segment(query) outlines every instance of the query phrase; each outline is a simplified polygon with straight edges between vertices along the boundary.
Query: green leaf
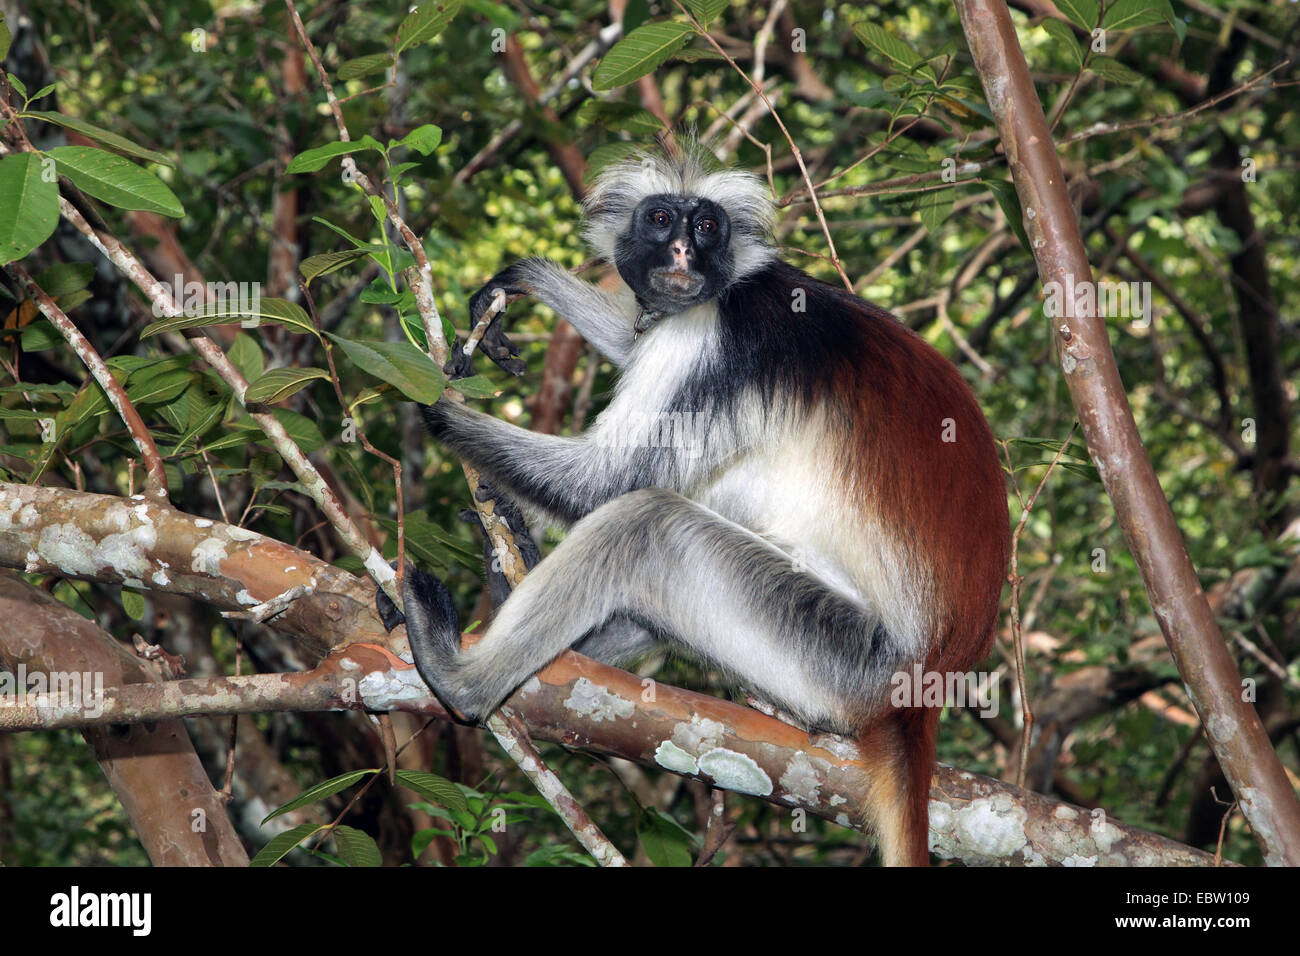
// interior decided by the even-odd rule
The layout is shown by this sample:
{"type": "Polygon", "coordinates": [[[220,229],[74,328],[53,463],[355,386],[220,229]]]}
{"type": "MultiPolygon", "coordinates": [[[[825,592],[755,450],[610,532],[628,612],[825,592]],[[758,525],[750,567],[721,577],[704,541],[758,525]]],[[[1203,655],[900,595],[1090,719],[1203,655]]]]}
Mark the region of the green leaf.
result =
{"type": "Polygon", "coordinates": [[[417,162],[409,162],[397,163],[390,166],[388,174],[389,180],[394,183],[400,182],[403,174],[408,170],[421,165],[417,162]]]}
{"type": "Polygon", "coordinates": [[[89,284],[95,273],[95,266],[90,263],[78,262],[74,263],[61,263],[51,266],[36,277],[36,282],[49,296],[63,296],[82,290],[89,284]]]}
{"type": "Polygon", "coordinates": [[[663,128],[661,121],[650,112],[633,103],[607,102],[592,98],[586,102],[579,111],[579,118],[585,124],[599,127],[604,130],[627,131],[637,136],[646,137],[653,135],[663,128]]]}
{"type": "Polygon", "coordinates": [[[303,151],[294,157],[286,168],[286,173],[295,174],[316,171],[324,167],[329,160],[335,157],[365,150],[378,148],[378,144],[372,140],[367,144],[364,138],[358,141],[337,141],[303,151]]]}
{"type": "Polygon", "coordinates": [[[129,399],[137,406],[167,402],[177,397],[196,380],[195,373],[183,370],[167,370],[161,374],[142,376],[138,381],[133,376],[126,390],[129,399]]]}
{"type": "MultiPolygon", "coordinates": [[[[186,429],[175,444],[173,453],[178,452],[191,442],[204,434],[223,417],[224,407],[223,403],[212,403],[195,418],[195,422],[190,428],[186,429]]],[[[195,396],[194,402],[202,401],[202,394],[195,396]]]]}
{"type": "Polygon", "coordinates": [[[317,784],[268,814],[261,822],[263,826],[270,820],[285,813],[324,799],[352,786],[366,776],[378,773],[379,769],[361,769],[348,772],[317,784]]]}
{"type": "Polygon", "coordinates": [[[408,342],[354,341],[327,332],[330,339],[339,345],[353,363],[372,375],[394,386],[411,400],[425,404],[431,404],[436,401],[445,386],[445,376],[428,355],[408,342]]]}
{"type": "Polygon", "coordinates": [[[397,30],[396,39],[396,50],[398,54],[415,45],[426,42],[438,36],[459,12],[462,6],[462,0],[428,0],[407,16],[397,30]]]}
{"type": "Polygon", "coordinates": [[[425,156],[430,155],[440,144],[442,140],[442,129],[434,124],[425,124],[413,130],[395,144],[407,146],[425,156]]]}
{"type": "Polygon", "coordinates": [[[147,604],[143,595],[137,591],[124,588],[121,593],[121,603],[123,610],[130,619],[142,622],[147,612],[147,604]]]}
{"type": "Polygon", "coordinates": [[[278,862],[291,851],[320,830],[328,828],[326,824],[304,823],[273,837],[255,856],[250,862],[250,867],[269,867],[278,862]]]}
{"type": "Polygon", "coordinates": [[[396,779],[405,786],[419,794],[432,803],[462,812],[466,811],[468,806],[466,798],[460,789],[451,781],[429,772],[414,770],[398,769],[395,774],[396,779]]]}
{"type": "Polygon", "coordinates": [[[661,867],[685,867],[691,865],[690,839],[675,822],[654,808],[647,808],[638,820],[637,833],[641,844],[652,864],[661,867]]]}
{"type": "Polygon", "coordinates": [[[23,352],[36,352],[55,347],[64,341],[61,336],[50,323],[42,318],[31,323],[22,330],[21,341],[21,347],[23,352]]]}
{"type": "Polygon", "coordinates": [[[255,303],[240,303],[232,297],[228,304],[211,303],[198,312],[169,317],[148,325],[140,333],[141,339],[167,332],[212,325],[232,324],[250,318],[285,326],[291,331],[317,334],[309,316],[301,307],[287,300],[271,297],[261,298],[255,303]]]}
{"type": "Polygon", "coordinates": [[[50,83],[31,96],[31,101],[35,101],[40,99],[47,95],[55,89],[58,83],[50,83]]]}
{"type": "Polygon", "coordinates": [[[358,78],[388,69],[394,64],[393,54],[385,52],[349,59],[340,65],[337,75],[340,80],[346,81],[358,78]]]}
{"type": "Polygon", "coordinates": [[[259,428],[246,426],[235,425],[231,426],[233,430],[211,441],[204,443],[204,448],[209,451],[215,451],[231,447],[243,446],[261,440],[265,437],[259,428]]]}
{"type": "Polygon", "coordinates": [[[468,377],[452,381],[448,383],[454,389],[469,397],[480,398],[492,398],[500,394],[502,390],[483,374],[468,377]]]}
{"type": "Polygon", "coordinates": [[[31,153],[16,153],[0,159],[0,265],[21,259],[49,238],[57,224],[59,215],[57,182],[52,178],[48,180],[42,177],[42,161],[38,155],[31,153]]]}
{"type": "Polygon", "coordinates": [[[382,865],[382,855],[374,839],[364,832],[352,827],[340,824],[335,828],[333,836],[340,856],[349,867],[378,867],[382,865]]]}
{"type": "Polygon", "coordinates": [[[1114,4],[1107,5],[1101,26],[1110,31],[1132,31],[1157,24],[1166,23],[1172,27],[1176,21],[1172,8],[1167,0],[1116,0],[1114,4]]]}
{"type": "Polygon", "coordinates": [[[668,21],[647,24],[634,30],[611,48],[602,59],[593,76],[593,88],[598,91],[607,91],[627,84],[653,71],[687,43],[694,30],[690,24],[678,21],[668,21]]]}
{"type": "Polygon", "coordinates": [[[343,268],[355,260],[366,257],[369,253],[366,248],[343,250],[320,254],[309,257],[300,263],[299,270],[308,284],[316,278],[330,274],[343,268]]]}
{"type": "Polygon", "coordinates": [[[1023,222],[1023,212],[1014,185],[1010,182],[1002,180],[981,180],[993,193],[1010,226],[1026,250],[1030,248],[1023,222]]]}
{"type": "Polygon", "coordinates": [[[1143,76],[1112,58],[1108,57],[1097,57],[1089,62],[1088,69],[1096,73],[1106,81],[1128,85],[1134,85],[1140,83],[1144,80],[1143,76]]]}
{"type": "Polygon", "coordinates": [[[1073,32],[1065,23],[1059,20],[1049,18],[1042,21],[1043,28],[1058,44],[1064,46],[1076,70],[1083,64],[1083,52],[1080,45],[1073,32]]]}
{"type": "Polygon", "coordinates": [[[935,79],[932,67],[925,63],[924,59],[903,40],[878,24],[862,22],[854,26],[854,32],[864,44],[885,56],[900,72],[909,73],[918,68],[929,75],[931,79],[935,79]]]}
{"type": "Polygon", "coordinates": [[[1096,0],[1060,0],[1056,4],[1058,10],[1072,22],[1089,33],[1098,25],[1098,6],[1096,0]]]}
{"type": "Polygon", "coordinates": [[[669,61],[692,63],[703,61],[721,61],[725,59],[719,51],[711,47],[689,47],[677,51],[669,57],[669,61]]]}
{"type": "MultiPolygon", "coordinates": [[[[430,518],[419,512],[409,512],[406,517],[405,526],[406,533],[405,540],[408,552],[423,564],[434,566],[447,570],[458,567],[466,569],[481,577],[483,562],[482,551],[470,546],[433,522],[430,518]]],[[[397,531],[397,521],[381,517],[376,519],[389,533],[395,536],[397,531]]]]}
{"type": "Polygon", "coordinates": [[[66,177],[82,191],[108,204],[119,208],[152,212],[175,218],[182,218],[186,211],[167,185],[151,173],[118,155],[93,147],[63,146],[49,149],[46,154],[55,159],[58,174],[66,177]]]}
{"type": "Polygon", "coordinates": [[[18,76],[10,72],[7,75],[9,81],[16,91],[25,98],[27,94],[27,90],[25,85],[18,76]]]}
{"type": "Polygon", "coordinates": [[[587,165],[583,180],[590,182],[596,177],[603,168],[616,163],[637,151],[638,147],[635,143],[619,141],[603,145],[593,150],[587,157],[587,165]]]}
{"type": "Polygon", "coordinates": [[[244,332],[239,332],[227,351],[227,356],[247,381],[251,382],[260,378],[264,371],[265,365],[265,359],[261,347],[253,337],[244,332]]]}
{"type": "Polygon", "coordinates": [[[56,417],[56,434],[65,435],[67,431],[91,419],[105,414],[110,407],[105,393],[97,382],[81,390],[65,411],[56,417]]]}
{"type": "Polygon", "coordinates": [[[245,394],[245,402],[273,404],[282,401],[295,393],[314,380],[331,378],[326,370],[308,367],[300,368],[275,368],[267,372],[250,385],[245,394]]]}
{"type": "Polygon", "coordinates": [[[23,113],[23,118],[32,117],[80,133],[86,137],[120,152],[144,160],[175,168],[176,162],[165,154],[147,149],[118,134],[86,122],[78,118],[51,111],[28,110],[23,113]]]}
{"type": "Polygon", "coordinates": [[[8,28],[3,19],[3,14],[0,14],[0,62],[6,57],[12,42],[12,37],[8,28]]]}
{"type": "Polygon", "coordinates": [[[684,0],[686,6],[697,20],[703,25],[707,26],[709,22],[717,18],[726,8],[729,0],[684,0]]]}
{"type": "Polygon", "coordinates": [[[271,413],[279,422],[296,445],[305,453],[309,454],[325,446],[325,441],[318,425],[312,420],[289,409],[277,407],[271,409],[271,413]]]}
{"type": "Polygon", "coordinates": [[[623,29],[624,35],[631,32],[650,20],[651,14],[648,0],[628,0],[623,13],[623,29]]]}
{"type": "Polygon", "coordinates": [[[932,235],[937,235],[943,224],[951,213],[954,203],[954,190],[950,188],[933,190],[922,194],[919,203],[919,212],[922,222],[932,235]]]}

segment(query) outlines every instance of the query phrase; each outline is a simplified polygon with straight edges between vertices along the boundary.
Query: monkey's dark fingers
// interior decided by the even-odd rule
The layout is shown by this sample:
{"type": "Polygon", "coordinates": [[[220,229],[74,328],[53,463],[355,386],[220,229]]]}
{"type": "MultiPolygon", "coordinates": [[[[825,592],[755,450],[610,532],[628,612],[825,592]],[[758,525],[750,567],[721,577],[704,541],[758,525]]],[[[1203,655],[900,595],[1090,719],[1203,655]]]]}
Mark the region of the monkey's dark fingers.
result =
{"type": "Polygon", "coordinates": [[[489,310],[495,308],[498,312],[492,318],[488,327],[481,337],[478,348],[488,355],[489,359],[506,371],[516,376],[521,375],[526,367],[524,363],[518,360],[519,350],[505,335],[503,318],[506,305],[515,299],[529,294],[533,291],[520,282],[521,267],[518,263],[501,271],[470,297],[469,305],[471,329],[475,328],[489,310]]]}
{"type": "Polygon", "coordinates": [[[406,617],[402,612],[381,588],[376,588],[376,607],[386,631],[390,632],[396,627],[404,623],[406,617]]]}
{"type": "MultiPolygon", "coordinates": [[[[402,612],[381,588],[376,588],[376,607],[386,631],[390,632],[397,626],[402,624],[405,618],[402,612]]],[[[396,570],[398,565],[397,560],[389,561],[389,566],[396,570]]]]}
{"type": "Polygon", "coordinates": [[[515,376],[521,376],[527,367],[526,363],[518,358],[519,348],[507,338],[501,320],[496,320],[490,325],[482,337],[479,347],[498,367],[515,376]]]}
{"type": "MultiPolygon", "coordinates": [[[[521,376],[527,367],[525,362],[517,358],[520,350],[506,336],[501,322],[498,317],[488,327],[482,336],[476,348],[502,369],[515,376],[521,376]]],[[[458,341],[453,344],[451,356],[444,366],[444,371],[451,381],[472,376],[475,372],[472,362],[472,353],[467,353],[463,344],[458,341]]]]}
{"type": "Polygon", "coordinates": [[[443,369],[449,380],[453,381],[471,376],[475,374],[471,356],[466,354],[461,343],[457,341],[452,344],[451,354],[443,369]]]}

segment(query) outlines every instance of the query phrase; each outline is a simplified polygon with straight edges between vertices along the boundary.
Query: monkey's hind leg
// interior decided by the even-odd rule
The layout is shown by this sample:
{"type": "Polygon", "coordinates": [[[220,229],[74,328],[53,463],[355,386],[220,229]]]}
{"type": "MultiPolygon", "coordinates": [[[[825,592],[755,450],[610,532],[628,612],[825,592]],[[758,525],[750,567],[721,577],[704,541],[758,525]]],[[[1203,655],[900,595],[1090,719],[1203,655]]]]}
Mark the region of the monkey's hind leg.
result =
{"type": "Polygon", "coordinates": [[[441,580],[408,562],[402,583],[403,608],[399,611],[382,590],[377,591],[376,605],[385,627],[389,630],[404,622],[417,672],[439,700],[453,715],[469,722],[477,722],[477,718],[470,718],[459,709],[444,676],[461,650],[459,616],[450,593],[441,580]]]}
{"type": "MultiPolygon", "coordinates": [[[[559,654],[619,616],[632,619],[726,671],[807,726],[851,733],[882,700],[899,657],[874,612],[831,588],[809,571],[796,570],[791,557],[746,529],[671,491],[644,488],[610,501],[577,523],[564,541],[521,584],[501,608],[483,640],[449,659],[440,654],[435,688],[471,720],[491,711],[517,686],[559,654]]],[[[623,657],[620,638],[593,641],[592,649],[623,657]]],[[[633,634],[630,641],[636,650],[646,638],[633,634]]]]}

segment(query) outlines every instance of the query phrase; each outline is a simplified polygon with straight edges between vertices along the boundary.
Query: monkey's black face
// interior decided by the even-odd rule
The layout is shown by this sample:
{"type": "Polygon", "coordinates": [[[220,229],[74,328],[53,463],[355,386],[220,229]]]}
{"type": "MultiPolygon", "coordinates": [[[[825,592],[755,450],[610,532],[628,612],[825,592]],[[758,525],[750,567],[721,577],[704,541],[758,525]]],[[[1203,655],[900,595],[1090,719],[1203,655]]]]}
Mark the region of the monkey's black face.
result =
{"type": "Polygon", "coordinates": [[[643,307],[655,311],[672,314],[716,297],[728,286],[732,275],[734,259],[730,244],[730,221],[724,210],[709,199],[666,195],[649,196],[638,205],[628,229],[616,241],[615,264],[620,275],[634,292],[643,307]]]}

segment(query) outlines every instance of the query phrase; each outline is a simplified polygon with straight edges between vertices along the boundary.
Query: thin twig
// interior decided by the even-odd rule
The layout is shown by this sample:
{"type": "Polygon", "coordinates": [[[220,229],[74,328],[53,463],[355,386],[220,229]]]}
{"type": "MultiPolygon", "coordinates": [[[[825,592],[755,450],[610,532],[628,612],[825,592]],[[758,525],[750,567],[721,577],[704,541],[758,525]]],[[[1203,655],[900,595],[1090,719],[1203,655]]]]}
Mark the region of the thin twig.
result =
{"type": "Polygon", "coordinates": [[[1026,667],[1019,609],[1021,578],[1018,572],[1018,545],[1036,501],[1047,481],[1073,437],[1078,425],[1075,421],[1034,491],[1027,501],[1020,494],[1009,450],[1009,443],[1005,440],[1000,442],[1005,456],[1012,485],[1022,506],[1022,512],[1012,536],[1008,578],[1011,586],[1009,613],[1023,720],[1021,746],[1017,771],[1017,786],[1024,787],[1032,728],[1034,720],[1028,693],[1026,667]]]}

